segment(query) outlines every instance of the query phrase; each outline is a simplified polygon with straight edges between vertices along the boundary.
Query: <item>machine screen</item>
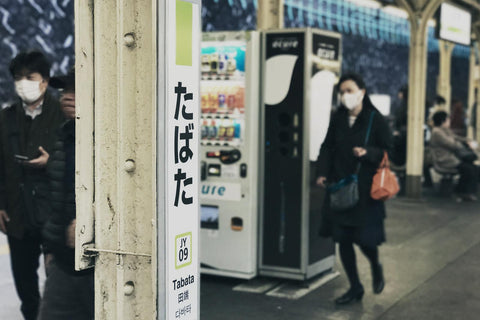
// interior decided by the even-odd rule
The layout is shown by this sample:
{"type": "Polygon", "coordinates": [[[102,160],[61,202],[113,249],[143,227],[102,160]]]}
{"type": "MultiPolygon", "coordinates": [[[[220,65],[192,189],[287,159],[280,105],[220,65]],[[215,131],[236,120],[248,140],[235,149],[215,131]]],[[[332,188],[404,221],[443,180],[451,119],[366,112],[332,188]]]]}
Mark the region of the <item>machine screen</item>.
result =
{"type": "Polygon", "coordinates": [[[201,205],[201,228],[208,229],[218,229],[219,223],[218,225],[219,213],[219,206],[201,205]]]}

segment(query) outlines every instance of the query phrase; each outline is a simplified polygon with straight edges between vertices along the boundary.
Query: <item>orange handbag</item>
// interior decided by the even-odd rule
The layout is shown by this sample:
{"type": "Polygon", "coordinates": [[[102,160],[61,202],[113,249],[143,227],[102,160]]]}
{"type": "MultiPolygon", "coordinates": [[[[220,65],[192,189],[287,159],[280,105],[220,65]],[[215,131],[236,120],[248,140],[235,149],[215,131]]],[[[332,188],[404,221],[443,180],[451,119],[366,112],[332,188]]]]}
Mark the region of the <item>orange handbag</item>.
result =
{"type": "Polygon", "coordinates": [[[371,192],[370,194],[373,199],[382,201],[390,199],[398,193],[400,189],[396,176],[390,169],[390,167],[387,152],[384,152],[384,156],[376,173],[373,177],[371,192]]]}

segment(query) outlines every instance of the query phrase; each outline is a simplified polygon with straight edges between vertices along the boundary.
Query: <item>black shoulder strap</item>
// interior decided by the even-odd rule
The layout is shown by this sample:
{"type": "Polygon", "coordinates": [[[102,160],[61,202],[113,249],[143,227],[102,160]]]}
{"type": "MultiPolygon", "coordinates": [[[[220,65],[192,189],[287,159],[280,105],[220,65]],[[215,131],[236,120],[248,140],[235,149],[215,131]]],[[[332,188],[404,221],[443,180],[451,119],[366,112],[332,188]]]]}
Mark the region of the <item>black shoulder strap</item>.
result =
{"type": "MultiPolygon", "coordinates": [[[[375,115],[375,111],[372,111],[370,114],[369,122],[365,139],[364,147],[368,147],[367,146],[369,139],[373,122],[374,117],[375,115]]],[[[358,174],[360,170],[361,166],[361,161],[359,161],[357,167],[355,171],[355,174],[358,174]]]]}
{"type": "Polygon", "coordinates": [[[364,146],[366,147],[367,146],[370,135],[373,122],[374,117],[375,115],[375,111],[372,111],[370,115],[369,124],[367,129],[367,133],[366,134],[364,146]]]}

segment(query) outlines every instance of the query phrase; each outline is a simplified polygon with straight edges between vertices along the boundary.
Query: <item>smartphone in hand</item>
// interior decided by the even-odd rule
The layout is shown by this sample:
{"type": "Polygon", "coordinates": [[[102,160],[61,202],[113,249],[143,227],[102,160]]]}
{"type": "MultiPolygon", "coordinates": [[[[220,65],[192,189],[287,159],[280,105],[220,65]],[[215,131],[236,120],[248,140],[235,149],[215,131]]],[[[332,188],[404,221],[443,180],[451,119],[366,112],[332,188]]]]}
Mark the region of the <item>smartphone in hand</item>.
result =
{"type": "Polygon", "coordinates": [[[14,157],[17,162],[21,163],[27,161],[31,160],[26,156],[15,154],[14,157]]]}

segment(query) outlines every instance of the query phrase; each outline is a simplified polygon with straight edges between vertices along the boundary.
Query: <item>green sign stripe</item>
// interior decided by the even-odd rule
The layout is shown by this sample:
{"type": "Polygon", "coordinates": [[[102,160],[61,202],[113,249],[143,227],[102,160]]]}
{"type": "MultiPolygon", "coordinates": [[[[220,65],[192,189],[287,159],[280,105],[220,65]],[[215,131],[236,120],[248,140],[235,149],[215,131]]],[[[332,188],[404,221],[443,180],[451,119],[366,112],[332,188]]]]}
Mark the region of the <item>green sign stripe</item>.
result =
{"type": "Polygon", "coordinates": [[[176,65],[192,66],[192,29],[193,7],[192,3],[179,0],[176,0],[176,65]]]}

